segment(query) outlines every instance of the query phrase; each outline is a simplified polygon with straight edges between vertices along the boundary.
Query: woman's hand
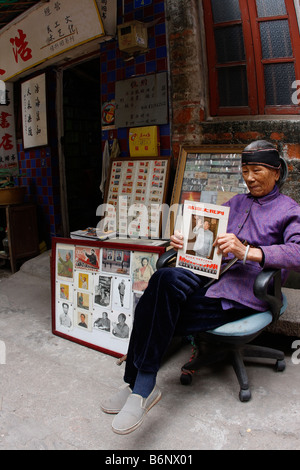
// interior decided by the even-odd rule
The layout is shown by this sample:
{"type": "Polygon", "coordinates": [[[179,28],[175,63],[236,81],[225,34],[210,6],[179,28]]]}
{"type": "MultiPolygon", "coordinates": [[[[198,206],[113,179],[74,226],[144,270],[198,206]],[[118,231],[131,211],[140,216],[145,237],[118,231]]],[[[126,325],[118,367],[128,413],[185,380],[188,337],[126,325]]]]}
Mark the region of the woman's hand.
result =
{"type": "MultiPolygon", "coordinates": [[[[240,260],[244,260],[246,254],[247,248],[247,243],[243,244],[234,234],[230,233],[225,233],[227,234],[222,234],[218,236],[213,244],[214,247],[217,247],[217,253],[223,255],[221,256],[226,256],[230,253],[240,260]]],[[[251,261],[261,262],[263,258],[262,250],[259,248],[252,247],[249,249],[248,247],[247,260],[251,261]]]]}
{"type": "Polygon", "coordinates": [[[219,255],[226,256],[231,253],[236,257],[241,260],[243,260],[246,251],[246,247],[234,234],[230,233],[226,233],[218,236],[212,245],[217,248],[217,252],[219,255]]]}
{"type": "Polygon", "coordinates": [[[183,236],[180,231],[176,231],[173,233],[175,234],[170,237],[170,244],[176,251],[183,248],[183,236]]]}

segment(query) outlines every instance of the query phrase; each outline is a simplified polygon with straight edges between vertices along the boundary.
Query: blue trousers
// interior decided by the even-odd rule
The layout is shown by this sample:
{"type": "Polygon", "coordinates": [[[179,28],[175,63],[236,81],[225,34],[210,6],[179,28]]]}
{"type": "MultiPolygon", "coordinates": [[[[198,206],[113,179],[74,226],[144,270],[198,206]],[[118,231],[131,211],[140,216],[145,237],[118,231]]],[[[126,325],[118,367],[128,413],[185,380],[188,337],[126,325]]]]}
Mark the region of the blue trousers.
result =
{"type": "Polygon", "coordinates": [[[125,369],[124,380],[133,387],[138,370],[157,373],[164,355],[172,339],[176,335],[183,336],[215,328],[230,321],[233,321],[254,312],[250,308],[222,310],[221,299],[212,299],[205,296],[206,290],[204,286],[208,281],[208,277],[202,277],[188,270],[181,268],[162,268],[154,273],[150,280],[147,288],[137,304],[134,315],[133,329],[130,338],[125,369]]]}

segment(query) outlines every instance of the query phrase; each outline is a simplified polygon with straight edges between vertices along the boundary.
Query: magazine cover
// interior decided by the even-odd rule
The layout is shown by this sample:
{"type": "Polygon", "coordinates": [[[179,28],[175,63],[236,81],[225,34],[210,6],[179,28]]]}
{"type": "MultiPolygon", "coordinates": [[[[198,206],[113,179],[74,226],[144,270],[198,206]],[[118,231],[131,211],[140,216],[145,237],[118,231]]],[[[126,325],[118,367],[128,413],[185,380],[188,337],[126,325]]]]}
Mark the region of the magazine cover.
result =
{"type": "Polygon", "coordinates": [[[218,279],[223,256],[217,254],[217,250],[212,245],[219,234],[226,233],[230,208],[213,204],[198,202],[185,201],[184,205],[182,233],[184,238],[184,245],[183,249],[178,251],[177,257],[176,266],[185,268],[205,276],[218,279]]]}

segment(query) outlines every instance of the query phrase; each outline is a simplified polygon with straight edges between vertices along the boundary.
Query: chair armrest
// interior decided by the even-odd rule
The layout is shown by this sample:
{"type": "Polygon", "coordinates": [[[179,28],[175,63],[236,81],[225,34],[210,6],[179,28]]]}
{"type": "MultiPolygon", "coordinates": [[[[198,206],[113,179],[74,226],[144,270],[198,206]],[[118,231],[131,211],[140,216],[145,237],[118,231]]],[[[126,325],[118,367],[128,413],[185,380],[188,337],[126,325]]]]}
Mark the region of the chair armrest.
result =
{"type": "Polygon", "coordinates": [[[171,249],[166,251],[159,257],[159,258],[156,264],[156,268],[159,269],[165,267],[167,267],[169,263],[175,259],[177,255],[177,251],[175,249],[171,249]]]}
{"type": "Polygon", "coordinates": [[[277,321],[280,315],[280,311],[282,306],[281,279],[281,271],[277,269],[276,270],[270,269],[266,269],[261,272],[257,277],[255,281],[253,290],[255,296],[259,299],[268,303],[273,316],[273,322],[277,321]]]}

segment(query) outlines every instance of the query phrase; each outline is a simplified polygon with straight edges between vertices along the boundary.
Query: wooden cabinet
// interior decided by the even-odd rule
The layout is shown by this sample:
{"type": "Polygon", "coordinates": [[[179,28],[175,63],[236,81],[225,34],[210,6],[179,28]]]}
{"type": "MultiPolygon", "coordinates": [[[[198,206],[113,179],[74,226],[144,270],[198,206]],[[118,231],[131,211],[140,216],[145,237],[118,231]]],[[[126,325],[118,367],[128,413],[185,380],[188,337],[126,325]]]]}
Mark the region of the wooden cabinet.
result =
{"type": "Polygon", "coordinates": [[[11,205],[0,206],[0,210],[5,212],[5,220],[7,229],[9,244],[9,254],[0,253],[0,258],[9,259],[12,272],[16,272],[17,268],[17,260],[29,259],[39,254],[39,244],[37,224],[37,220],[36,205],[28,203],[29,204],[11,205]]]}

